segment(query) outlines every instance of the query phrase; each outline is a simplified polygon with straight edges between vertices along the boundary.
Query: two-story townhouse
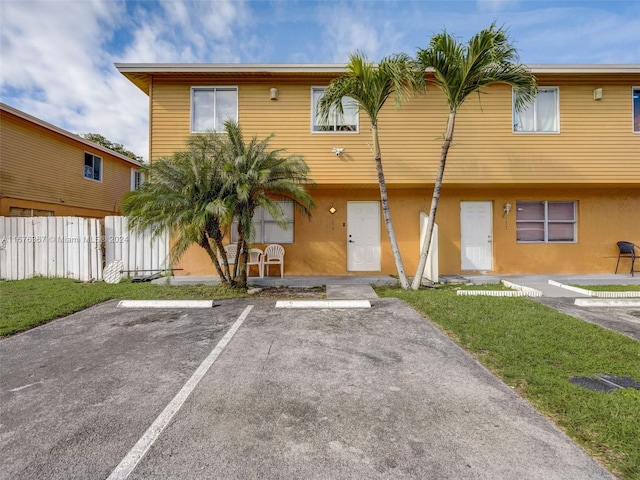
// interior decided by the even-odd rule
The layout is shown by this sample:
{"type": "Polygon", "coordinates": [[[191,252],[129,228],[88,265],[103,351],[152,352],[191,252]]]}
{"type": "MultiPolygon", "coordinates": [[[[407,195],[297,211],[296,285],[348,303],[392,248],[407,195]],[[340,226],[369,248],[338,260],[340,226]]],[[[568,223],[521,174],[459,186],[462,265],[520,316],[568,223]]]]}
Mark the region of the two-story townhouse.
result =
{"type": "MultiPolygon", "coordinates": [[[[614,271],[618,240],[640,241],[640,65],[531,65],[540,87],[535,102],[522,112],[514,112],[512,88],[495,84],[468,100],[458,114],[454,144],[449,153],[438,215],[439,270],[442,275],[470,272],[517,273],[593,273],[614,271]]],[[[395,267],[381,219],[377,178],[370,147],[370,127],[367,116],[346,106],[345,115],[322,126],[318,121],[314,104],[325,86],[342,71],[343,65],[162,64],[116,64],[119,71],[149,96],[150,160],[180,150],[191,133],[220,128],[225,118],[238,119],[246,136],[276,134],[271,145],[305,157],[317,186],[312,193],[318,205],[310,222],[291,211],[292,231],[280,231],[262,212],[257,216],[259,244],[278,242],[286,247],[286,272],[290,274],[340,274],[366,272],[395,273],[395,267]]],[[[410,100],[398,110],[390,101],[378,122],[393,223],[408,274],[416,267],[419,251],[420,214],[429,208],[447,115],[445,100],[437,88],[430,88],[427,94],[410,100]]],[[[204,253],[193,247],[180,262],[185,274],[214,273],[204,253]]]]}
{"type": "Polygon", "coordinates": [[[75,216],[101,218],[108,215],[119,215],[122,196],[140,182],[139,162],[39,119],[5,104],[0,103],[0,216],[75,216]]]}

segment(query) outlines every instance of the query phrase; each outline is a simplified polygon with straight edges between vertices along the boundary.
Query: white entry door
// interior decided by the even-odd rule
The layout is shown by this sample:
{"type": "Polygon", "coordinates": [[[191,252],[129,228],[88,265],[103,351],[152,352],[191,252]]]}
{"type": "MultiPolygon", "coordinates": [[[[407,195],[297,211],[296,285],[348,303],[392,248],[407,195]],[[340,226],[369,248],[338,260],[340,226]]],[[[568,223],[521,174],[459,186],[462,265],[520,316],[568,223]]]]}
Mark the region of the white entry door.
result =
{"type": "Polygon", "coordinates": [[[348,202],[347,207],[347,267],[348,271],[380,271],[381,267],[380,246],[380,207],[379,202],[359,202],[348,202]]]}
{"type": "Polygon", "coordinates": [[[461,233],[461,270],[492,270],[492,202],[465,202],[460,203],[461,233]]]}

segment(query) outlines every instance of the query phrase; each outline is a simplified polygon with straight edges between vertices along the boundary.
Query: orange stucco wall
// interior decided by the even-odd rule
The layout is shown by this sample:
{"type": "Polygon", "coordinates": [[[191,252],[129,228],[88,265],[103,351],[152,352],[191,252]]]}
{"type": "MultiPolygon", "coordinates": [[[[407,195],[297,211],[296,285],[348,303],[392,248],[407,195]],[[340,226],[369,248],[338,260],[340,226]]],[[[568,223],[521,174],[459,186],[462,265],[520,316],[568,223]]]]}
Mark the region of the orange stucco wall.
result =
{"type": "MultiPolygon", "coordinates": [[[[640,191],[636,189],[605,189],[583,188],[564,189],[541,187],[524,189],[448,188],[444,187],[438,212],[439,236],[439,266],[441,275],[465,273],[461,270],[460,234],[460,201],[493,201],[493,273],[601,273],[614,271],[617,254],[616,241],[627,240],[640,244],[640,191]],[[577,242],[566,244],[524,244],[516,242],[515,207],[508,216],[503,216],[503,205],[526,200],[566,200],[577,201],[577,242]]],[[[313,193],[317,206],[311,221],[296,215],[295,223],[294,244],[285,245],[285,273],[303,275],[339,274],[356,273],[347,271],[347,202],[362,200],[378,201],[379,197],[378,189],[317,189],[313,193]],[[336,208],[335,215],[328,212],[331,206],[336,208]]],[[[411,275],[415,271],[419,253],[419,216],[421,211],[429,211],[431,189],[392,189],[389,193],[392,217],[406,271],[411,275]]],[[[182,274],[214,274],[214,268],[204,251],[194,246],[183,258],[179,266],[183,268],[182,274]]],[[[392,274],[396,272],[384,224],[381,218],[381,273],[392,274]]]]}

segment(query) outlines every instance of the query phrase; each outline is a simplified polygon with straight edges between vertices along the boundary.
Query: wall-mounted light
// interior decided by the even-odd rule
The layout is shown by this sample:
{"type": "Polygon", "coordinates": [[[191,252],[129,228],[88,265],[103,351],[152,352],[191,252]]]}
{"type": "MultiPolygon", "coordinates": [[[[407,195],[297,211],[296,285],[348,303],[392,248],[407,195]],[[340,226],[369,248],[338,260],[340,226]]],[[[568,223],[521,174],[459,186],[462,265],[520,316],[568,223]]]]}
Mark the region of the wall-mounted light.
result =
{"type": "Polygon", "coordinates": [[[332,152],[338,157],[344,152],[345,148],[340,148],[334,147],[333,149],[332,147],[332,152]]]}
{"type": "Polygon", "coordinates": [[[332,205],[329,209],[329,211],[332,215],[335,214],[336,210],[337,211],[335,207],[333,206],[332,205]]]}
{"type": "Polygon", "coordinates": [[[596,100],[601,100],[603,96],[603,90],[602,88],[598,88],[593,90],[593,99],[596,100]]]}
{"type": "Polygon", "coordinates": [[[278,100],[278,97],[279,93],[277,88],[271,88],[270,91],[270,99],[273,100],[278,100]]]}

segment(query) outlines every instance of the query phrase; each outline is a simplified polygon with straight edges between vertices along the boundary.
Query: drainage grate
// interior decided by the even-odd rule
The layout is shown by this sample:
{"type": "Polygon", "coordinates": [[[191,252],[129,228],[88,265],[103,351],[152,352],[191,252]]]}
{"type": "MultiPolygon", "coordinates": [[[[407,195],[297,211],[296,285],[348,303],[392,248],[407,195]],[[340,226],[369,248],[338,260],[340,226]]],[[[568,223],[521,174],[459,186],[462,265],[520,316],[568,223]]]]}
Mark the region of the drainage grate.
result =
{"type": "Polygon", "coordinates": [[[594,391],[610,392],[618,389],[627,388],[632,388],[640,390],[640,383],[629,377],[622,377],[610,375],[598,375],[599,378],[581,377],[570,377],[569,381],[575,384],[594,391]]]}

